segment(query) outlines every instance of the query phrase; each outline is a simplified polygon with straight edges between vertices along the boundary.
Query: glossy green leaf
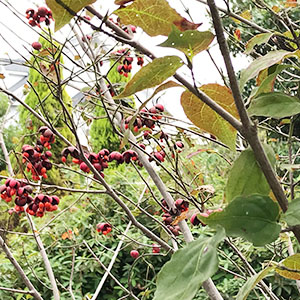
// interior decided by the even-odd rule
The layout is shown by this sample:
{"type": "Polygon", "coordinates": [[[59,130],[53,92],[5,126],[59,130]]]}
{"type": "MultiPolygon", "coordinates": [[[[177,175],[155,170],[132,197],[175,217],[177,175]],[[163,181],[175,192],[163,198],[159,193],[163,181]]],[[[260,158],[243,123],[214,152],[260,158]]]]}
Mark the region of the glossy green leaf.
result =
{"type": "Polygon", "coordinates": [[[176,26],[173,26],[170,34],[169,35],[167,40],[158,46],[165,47],[169,47],[177,49],[181,51],[191,60],[193,56],[199,53],[204,50],[206,50],[213,40],[214,36],[210,31],[206,31],[202,32],[195,30],[188,30],[183,32],[179,30],[176,26]]]}
{"type": "Polygon", "coordinates": [[[236,297],[236,300],[246,300],[248,296],[252,289],[254,289],[257,284],[263,279],[272,271],[273,271],[275,267],[267,267],[267,268],[263,270],[255,275],[249,278],[239,291],[239,292],[236,297]]]}
{"type": "MultiPolygon", "coordinates": [[[[64,25],[68,24],[73,17],[73,15],[69,13],[66,9],[55,0],[46,0],[46,2],[47,6],[51,9],[55,23],[55,31],[61,29],[64,25]]],[[[96,2],[96,0],[79,0],[75,1],[69,0],[62,0],[63,3],[74,12],[76,13],[86,6],[96,2]]]]}
{"type": "Polygon", "coordinates": [[[131,95],[137,92],[145,89],[154,87],[158,85],[167,79],[175,73],[177,69],[183,65],[182,61],[179,57],[175,56],[164,56],[166,57],[156,58],[150,63],[140,69],[127,84],[121,94],[115,97],[117,99],[126,97],[131,95]]]}
{"type": "Polygon", "coordinates": [[[300,223],[300,198],[297,198],[295,199],[289,203],[288,210],[282,215],[282,219],[287,222],[288,225],[291,226],[299,225],[300,223]]]}
{"type": "Polygon", "coordinates": [[[189,21],[181,16],[169,5],[168,1],[164,0],[136,0],[131,4],[120,8],[113,12],[115,14],[120,18],[121,23],[126,25],[130,24],[141,27],[148,35],[152,36],[163,35],[168,36],[172,29],[172,26],[175,25],[178,29],[182,31],[187,30],[194,30],[198,28],[200,24],[195,24],[189,21]]]}
{"type": "Polygon", "coordinates": [[[274,33],[261,33],[256,35],[247,42],[245,46],[246,49],[244,53],[246,54],[250,54],[254,47],[254,46],[264,44],[262,43],[267,43],[273,34],[274,33]]]}
{"type": "Polygon", "coordinates": [[[296,55],[295,52],[286,51],[282,50],[278,50],[276,51],[271,51],[267,54],[254,60],[247,68],[241,71],[240,84],[240,88],[243,89],[247,81],[253,78],[259,74],[259,72],[275,64],[280,62],[283,59],[290,56],[296,55]]]}
{"type": "Polygon", "coordinates": [[[215,212],[206,217],[199,215],[197,217],[206,224],[212,227],[220,225],[224,227],[228,236],[242,237],[253,243],[254,246],[262,246],[272,242],[278,238],[281,228],[281,227],[277,222],[279,215],[279,208],[277,203],[267,196],[256,194],[253,195],[236,197],[233,201],[232,200],[222,212],[215,212]]]}
{"type": "Polygon", "coordinates": [[[273,92],[269,93],[261,94],[252,100],[249,108],[248,112],[250,116],[256,115],[257,116],[262,116],[276,118],[282,118],[295,115],[300,113],[300,102],[298,98],[287,95],[283,93],[277,92],[273,92]]]}
{"type": "MultiPolygon", "coordinates": [[[[230,171],[225,189],[225,197],[227,202],[231,202],[236,196],[246,196],[251,194],[256,193],[264,195],[268,195],[270,191],[270,188],[264,175],[256,160],[252,149],[248,148],[249,149],[244,150],[240,155],[235,161],[230,171]]],[[[271,146],[263,144],[264,149],[270,162],[273,167],[276,161],[275,158],[275,154],[271,146]]]]}
{"type": "Polygon", "coordinates": [[[298,253],[288,257],[280,262],[279,264],[275,269],[276,273],[286,278],[296,280],[300,280],[300,253],[298,253]]]}
{"type": "Polygon", "coordinates": [[[190,243],[183,248],[174,253],[170,261],[163,266],[157,277],[157,288],[154,296],[154,300],[192,300],[203,282],[212,276],[218,269],[217,246],[225,237],[224,229],[219,228],[215,236],[211,237],[202,237],[197,240],[190,243]]]}

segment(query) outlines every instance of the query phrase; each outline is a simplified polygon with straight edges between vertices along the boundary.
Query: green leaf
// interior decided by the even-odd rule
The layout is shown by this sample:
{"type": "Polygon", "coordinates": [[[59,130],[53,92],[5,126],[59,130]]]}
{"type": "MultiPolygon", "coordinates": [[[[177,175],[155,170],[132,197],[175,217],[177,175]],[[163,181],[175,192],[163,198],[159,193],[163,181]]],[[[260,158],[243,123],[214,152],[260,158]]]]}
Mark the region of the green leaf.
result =
{"type": "MultiPolygon", "coordinates": [[[[230,147],[230,149],[235,150],[236,130],[226,121],[221,117],[207,105],[192,93],[189,91],[184,91],[181,96],[181,104],[187,117],[188,117],[190,121],[198,127],[214,135],[221,141],[230,147]]],[[[224,86],[217,84],[207,84],[200,87],[201,90],[226,110],[238,119],[239,117],[232,94],[231,90],[224,86]]]]}
{"type": "Polygon", "coordinates": [[[168,36],[172,29],[173,24],[182,31],[187,30],[194,30],[198,28],[200,24],[195,24],[182,17],[172,8],[166,0],[136,0],[131,4],[116,10],[117,11],[112,12],[117,15],[120,19],[121,23],[125,25],[129,25],[129,24],[141,27],[148,35],[152,36],[163,35],[168,36]]]}
{"type": "Polygon", "coordinates": [[[252,99],[256,97],[261,94],[266,93],[272,92],[274,86],[275,80],[278,74],[282,72],[284,69],[291,68],[297,68],[291,65],[285,64],[283,65],[277,65],[275,71],[273,72],[264,79],[256,90],[252,93],[251,94],[250,98],[252,99]]]}
{"type": "Polygon", "coordinates": [[[288,210],[282,215],[282,219],[290,226],[292,226],[299,225],[300,223],[300,198],[296,198],[289,203],[288,210]]]}
{"type": "MultiPolygon", "coordinates": [[[[236,196],[246,196],[251,194],[256,193],[264,195],[268,195],[270,191],[270,188],[268,183],[256,160],[252,149],[248,148],[249,149],[244,150],[240,155],[235,161],[230,171],[225,189],[225,197],[227,202],[231,202],[236,196]]],[[[276,161],[274,152],[271,146],[263,144],[264,149],[269,160],[272,166],[274,166],[276,161]]]]}
{"type": "Polygon", "coordinates": [[[271,51],[267,54],[264,56],[260,57],[252,62],[247,68],[241,71],[240,84],[241,91],[243,89],[246,82],[251,79],[258,75],[260,71],[261,71],[279,62],[283,59],[290,56],[296,55],[296,53],[294,52],[286,51],[282,50],[279,50],[275,51],[271,51]]]}
{"type": "Polygon", "coordinates": [[[250,54],[254,47],[254,46],[264,44],[262,43],[267,43],[273,34],[274,33],[260,33],[262,34],[258,34],[252,38],[246,43],[245,47],[246,49],[244,53],[246,54],[250,54]]]}
{"type": "Polygon", "coordinates": [[[190,243],[183,248],[175,252],[172,257],[171,260],[164,265],[158,275],[157,280],[157,288],[155,293],[154,300],[189,300],[193,299],[201,284],[215,273],[218,269],[217,245],[225,238],[224,229],[219,228],[215,236],[211,237],[202,237],[197,240],[190,243]]]}
{"type": "Polygon", "coordinates": [[[259,96],[252,100],[249,109],[248,107],[248,112],[250,116],[256,115],[257,116],[262,116],[276,118],[282,118],[295,115],[300,113],[300,102],[298,98],[287,95],[283,93],[277,92],[273,92],[269,93],[261,94],[259,96]]]}
{"type": "Polygon", "coordinates": [[[206,224],[212,227],[220,225],[224,227],[228,236],[242,237],[253,243],[254,246],[262,246],[272,242],[278,238],[281,228],[277,221],[279,214],[279,208],[277,203],[267,196],[256,194],[253,195],[236,197],[233,201],[232,200],[222,212],[215,212],[206,217],[199,215],[197,217],[206,224]]]}
{"type": "MultiPolygon", "coordinates": [[[[46,2],[47,6],[51,9],[55,23],[55,31],[61,29],[64,25],[68,24],[73,17],[73,15],[71,14],[61,5],[55,0],[46,0],[46,2]]],[[[62,0],[63,3],[75,13],[79,12],[82,8],[95,2],[97,1],[95,0],[79,0],[75,1],[69,0],[62,0]]]]}
{"type": "Polygon", "coordinates": [[[214,39],[214,35],[210,31],[206,31],[202,32],[195,30],[188,30],[183,32],[179,30],[176,26],[172,26],[172,30],[169,35],[167,40],[157,46],[165,47],[169,47],[177,49],[181,51],[191,60],[193,56],[208,48],[208,47],[214,39]]]}
{"type": "Polygon", "coordinates": [[[296,280],[300,280],[300,253],[298,253],[288,257],[280,262],[279,264],[275,269],[276,273],[286,278],[296,280]]]}
{"type": "Polygon", "coordinates": [[[239,291],[239,292],[236,297],[236,300],[246,300],[249,294],[254,287],[263,279],[272,271],[273,271],[275,267],[267,267],[267,268],[263,270],[257,274],[249,278],[247,281],[239,291]]]}
{"type": "Polygon", "coordinates": [[[115,97],[116,99],[126,97],[131,95],[137,92],[145,89],[154,87],[161,83],[175,73],[177,69],[183,65],[182,61],[179,57],[175,56],[164,56],[166,57],[157,58],[147,65],[139,70],[127,84],[124,89],[122,93],[115,97]]]}

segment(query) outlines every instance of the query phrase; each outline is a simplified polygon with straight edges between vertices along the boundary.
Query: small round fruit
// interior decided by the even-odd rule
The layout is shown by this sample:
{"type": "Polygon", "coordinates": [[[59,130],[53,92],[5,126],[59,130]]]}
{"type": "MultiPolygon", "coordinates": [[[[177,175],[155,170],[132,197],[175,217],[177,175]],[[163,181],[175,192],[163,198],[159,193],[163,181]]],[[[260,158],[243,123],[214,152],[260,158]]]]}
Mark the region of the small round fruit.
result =
{"type": "Polygon", "coordinates": [[[33,42],[32,45],[32,47],[36,50],[40,50],[42,47],[41,43],[37,42],[33,42]]]}
{"type": "Polygon", "coordinates": [[[160,246],[156,244],[153,244],[152,247],[152,253],[160,253],[160,246]]]}
{"type": "Polygon", "coordinates": [[[140,253],[136,250],[132,250],[130,253],[131,257],[135,258],[134,259],[138,258],[139,254],[140,253]]]}

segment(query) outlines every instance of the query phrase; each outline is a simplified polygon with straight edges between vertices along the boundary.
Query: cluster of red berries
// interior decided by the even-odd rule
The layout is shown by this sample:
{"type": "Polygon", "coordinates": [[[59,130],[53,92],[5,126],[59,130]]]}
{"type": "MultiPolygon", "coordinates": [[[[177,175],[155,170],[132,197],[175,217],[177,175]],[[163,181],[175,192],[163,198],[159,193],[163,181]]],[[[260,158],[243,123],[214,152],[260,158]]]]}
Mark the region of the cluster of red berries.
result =
{"type": "Polygon", "coordinates": [[[35,26],[36,26],[40,27],[40,23],[45,22],[45,23],[48,27],[50,24],[50,20],[53,19],[51,10],[50,10],[45,7],[39,7],[37,11],[33,10],[35,9],[30,8],[26,10],[26,18],[29,19],[29,24],[34,27],[35,26]]]}
{"type": "MultiPolygon", "coordinates": [[[[160,119],[162,118],[162,114],[164,111],[164,106],[161,104],[156,104],[156,105],[152,107],[148,110],[145,108],[141,109],[140,114],[140,116],[135,119],[133,123],[133,132],[137,132],[144,126],[152,130],[155,126],[155,121],[160,119]]],[[[125,129],[128,129],[132,116],[130,116],[125,119],[125,129]]],[[[151,132],[146,130],[144,136],[146,139],[147,135],[151,132]]]]}
{"type": "Polygon", "coordinates": [[[97,232],[104,234],[102,235],[107,235],[110,231],[111,233],[112,227],[109,223],[100,223],[98,224],[97,224],[96,228],[97,232]]]}
{"type": "Polygon", "coordinates": [[[58,209],[58,205],[60,201],[58,197],[56,196],[50,196],[42,194],[39,194],[34,198],[32,202],[28,203],[27,210],[25,211],[31,215],[39,217],[43,217],[46,211],[51,212],[51,211],[55,211],[58,209]]]}
{"type": "Polygon", "coordinates": [[[164,223],[167,227],[175,236],[179,236],[180,227],[177,225],[173,225],[174,223],[174,218],[184,212],[188,211],[189,206],[189,202],[182,199],[177,199],[175,202],[176,211],[172,212],[169,208],[166,201],[163,198],[162,203],[164,214],[162,215],[162,219],[164,223]]]}
{"type": "MultiPolygon", "coordinates": [[[[125,163],[129,164],[131,160],[132,161],[138,161],[138,156],[136,152],[132,150],[128,150],[122,153],[122,154],[116,151],[110,153],[108,149],[103,149],[97,153],[93,153],[93,152],[84,154],[86,157],[100,174],[104,178],[104,174],[102,171],[109,166],[108,163],[114,161],[115,161],[119,164],[125,163]]],[[[62,156],[62,162],[66,163],[68,155],[73,156],[72,162],[79,165],[80,169],[85,172],[89,174],[90,170],[86,163],[81,160],[79,151],[75,147],[69,146],[63,150],[61,154],[62,156]]]]}
{"type": "Polygon", "coordinates": [[[27,145],[27,144],[22,147],[22,151],[23,163],[26,164],[26,168],[27,172],[31,172],[32,176],[32,179],[37,181],[40,180],[40,176],[46,179],[47,177],[46,172],[52,168],[52,164],[49,159],[52,155],[51,151],[44,151],[44,148],[51,149],[51,144],[55,142],[55,138],[53,132],[47,127],[44,126],[39,129],[39,131],[41,134],[40,138],[37,142],[35,146],[27,145]]]}
{"type": "Polygon", "coordinates": [[[59,198],[56,196],[50,196],[39,194],[34,198],[29,194],[32,194],[32,187],[24,180],[16,180],[12,178],[8,178],[5,182],[4,185],[0,186],[0,190],[1,198],[7,202],[11,202],[15,195],[15,206],[13,211],[18,212],[23,212],[26,205],[26,212],[32,215],[39,217],[43,217],[46,211],[53,211],[57,210],[57,206],[59,203],[59,198]]]}
{"type": "MultiPolygon", "coordinates": [[[[130,54],[127,49],[120,49],[113,53],[113,55],[115,59],[119,59],[119,57],[122,57],[122,60],[119,60],[119,64],[120,63],[117,67],[117,71],[122,75],[126,77],[128,77],[128,73],[130,73],[132,69],[132,64],[134,59],[130,54]]],[[[142,57],[141,56],[137,56],[137,65],[141,66],[142,67],[144,63],[144,61],[142,57]]]]}

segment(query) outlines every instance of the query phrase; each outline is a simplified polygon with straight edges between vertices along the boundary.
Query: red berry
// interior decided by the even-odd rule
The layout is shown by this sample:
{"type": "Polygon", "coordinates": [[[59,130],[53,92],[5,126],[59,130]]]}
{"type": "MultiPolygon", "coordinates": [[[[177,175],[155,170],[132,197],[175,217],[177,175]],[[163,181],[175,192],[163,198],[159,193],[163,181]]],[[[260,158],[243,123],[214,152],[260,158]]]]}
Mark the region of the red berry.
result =
{"type": "Polygon", "coordinates": [[[32,45],[32,47],[36,50],[40,50],[42,47],[41,43],[37,42],[33,42],[32,45]]]}
{"type": "Polygon", "coordinates": [[[156,244],[153,244],[152,247],[152,253],[160,253],[160,246],[156,244]]]}
{"type": "Polygon", "coordinates": [[[39,7],[38,10],[38,15],[41,17],[45,17],[48,13],[48,9],[45,7],[39,7]]]}
{"type": "Polygon", "coordinates": [[[139,256],[139,252],[136,250],[132,250],[130,253],[131,257],[133,257],[135,259],[139,256]]]}

